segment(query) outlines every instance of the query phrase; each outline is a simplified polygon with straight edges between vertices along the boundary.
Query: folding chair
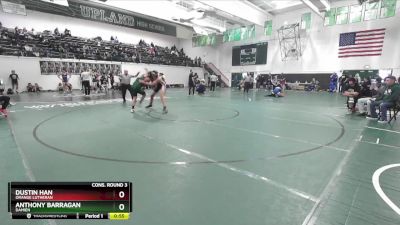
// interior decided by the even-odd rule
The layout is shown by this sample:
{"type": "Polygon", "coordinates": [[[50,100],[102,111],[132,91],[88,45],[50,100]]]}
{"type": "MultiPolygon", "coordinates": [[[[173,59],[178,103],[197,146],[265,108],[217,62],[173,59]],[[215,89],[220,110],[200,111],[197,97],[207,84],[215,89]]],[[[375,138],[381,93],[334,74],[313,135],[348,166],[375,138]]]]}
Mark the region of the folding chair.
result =
{"type": "Polygon", "coordinates": [[[400,95],[394,106],[389,109],[389,119],[388,123],[390,124],[390,123],[393,119],[396,120],[398,119],[396,118],[398,113],[400,110],[400,95]],[[391,111],[393,111],[393,117],[391,112],[391,111]]]}

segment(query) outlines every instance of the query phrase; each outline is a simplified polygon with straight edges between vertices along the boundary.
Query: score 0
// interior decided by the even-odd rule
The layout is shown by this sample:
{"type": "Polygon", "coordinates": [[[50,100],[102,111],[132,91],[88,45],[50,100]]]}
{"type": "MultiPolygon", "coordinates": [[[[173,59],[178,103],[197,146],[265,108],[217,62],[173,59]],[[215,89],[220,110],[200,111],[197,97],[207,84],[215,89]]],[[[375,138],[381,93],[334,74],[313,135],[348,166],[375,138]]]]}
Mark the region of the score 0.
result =
{"type": "MultiPolygon", "coordinates": [[[[129,200],[129,192],[126,190],[119,190],[121,191],[116,191],[115,194],[114,199],[118,201],[129,200]]],[[[127,211],[125,210],[126,208],[126,204],[122,203],[121,203],[119,204],[118,205],[118,210],[121,211],[127,211]]]]}

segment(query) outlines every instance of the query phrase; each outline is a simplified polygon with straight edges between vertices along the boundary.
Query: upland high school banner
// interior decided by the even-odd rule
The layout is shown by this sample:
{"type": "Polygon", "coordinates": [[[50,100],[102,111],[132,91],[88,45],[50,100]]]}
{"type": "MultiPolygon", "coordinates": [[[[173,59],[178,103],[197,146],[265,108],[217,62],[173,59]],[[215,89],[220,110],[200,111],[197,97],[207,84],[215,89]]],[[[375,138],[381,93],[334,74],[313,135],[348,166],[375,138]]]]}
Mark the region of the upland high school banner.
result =
{"type": "MultiPolygon", "coordinates": [[[[117,25],[142,30],[157,33],[173,36],[176,36],[176,27],[172,25],[141,17],[131,13],[113,8],[94,2],[74,0],[68,0],[69,7],[45,1],[31,0],[9,0],[7,1],[25,5],[26,9],[37,11],[71,17],[95,21],[117,25]]],[[[135,4],[134,0],[131,4],[135,4]]]]}

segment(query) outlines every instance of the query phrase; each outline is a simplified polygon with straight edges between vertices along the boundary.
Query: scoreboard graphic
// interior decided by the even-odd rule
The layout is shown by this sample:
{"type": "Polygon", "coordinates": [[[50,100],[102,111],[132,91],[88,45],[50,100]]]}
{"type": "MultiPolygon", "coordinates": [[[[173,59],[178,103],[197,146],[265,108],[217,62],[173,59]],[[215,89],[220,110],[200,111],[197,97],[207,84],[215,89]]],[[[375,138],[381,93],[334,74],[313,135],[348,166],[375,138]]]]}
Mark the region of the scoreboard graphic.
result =
{"type": "Polygon", "coordinates": [[[256,63],[257,54],[256,56],[257,48],[253,47],[251,47],[249,48],[241,49],[240,54],[240,65],[255,65],[256,63]]]}
{"type": "Polygon", "coordinates": [[[10,212],[12,219],[98,219],[121,220],[128,220],[132,209],[132,182],[8,182],[8,211],[10,212]]]}
{"type": "Polygon", "coordinates": [[[260,43],[238,46],[233,46],[232,49],[232,66],[236,66],[257,65],[264,65],[267,63],[268,43],[269,42],[260,42],[260,43]]]}

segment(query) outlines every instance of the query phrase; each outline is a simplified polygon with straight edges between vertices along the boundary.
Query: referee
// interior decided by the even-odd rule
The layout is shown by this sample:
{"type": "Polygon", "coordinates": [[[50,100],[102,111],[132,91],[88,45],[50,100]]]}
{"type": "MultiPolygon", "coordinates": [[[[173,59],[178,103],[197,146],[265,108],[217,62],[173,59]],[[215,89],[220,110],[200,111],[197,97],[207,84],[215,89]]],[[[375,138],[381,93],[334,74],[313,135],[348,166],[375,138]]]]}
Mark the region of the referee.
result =
{"type": "Polygon", "coordinates": [[[130,75],[128,74],[128,70],[124,70],[124,74],[120,75],[118,75],[120,78],[120,84],[122,93],[123,103],[127,102],[126,101],[126,97],[125,99],[127,89],[131,95],[132,96],[133,96],[132,93],[131,85],[130,84],[131,78],[137,77],[138,76],[140,72],[139,72],[135,75],[130,75]]]}

